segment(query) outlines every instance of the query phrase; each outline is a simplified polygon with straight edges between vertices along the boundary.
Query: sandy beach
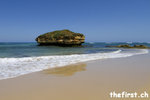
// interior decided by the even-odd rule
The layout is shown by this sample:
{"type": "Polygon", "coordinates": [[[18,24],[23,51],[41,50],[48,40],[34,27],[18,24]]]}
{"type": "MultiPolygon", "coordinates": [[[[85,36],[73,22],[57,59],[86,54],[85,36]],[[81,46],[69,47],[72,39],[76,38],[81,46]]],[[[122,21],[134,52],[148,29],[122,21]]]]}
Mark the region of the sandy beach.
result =
{"type": "Polygon", "coordinates": [[[150,0],[0,0],[0,76],[0,100],[150,100],[150,0]]]}
{"type": "MultiPolygon", "coordinates": [[[[130,92],[134,92],[141,93],[145,91],[150,94],[150,87],[149,89],[150,79],[150,64],[149,60],[150,58],[150,54],[143,54],[145,55],[140,55],[129,57],[124,58],[108,59],[92,61],[73,65],[68,66],[61,68],[50,69],[25,75],[18,77],[10,79],[0,80],[0,100],[112,100],[114,99],[110,98],[109,93],[114,91],[119,92],[125,91],[130,92]]],[[[140,99],[136,98],[135,100],[146,100],[144,99],[140,99]]],[[[131,98],[129,99],[124,99],[127,100],[131,100],[131,98]]]]}

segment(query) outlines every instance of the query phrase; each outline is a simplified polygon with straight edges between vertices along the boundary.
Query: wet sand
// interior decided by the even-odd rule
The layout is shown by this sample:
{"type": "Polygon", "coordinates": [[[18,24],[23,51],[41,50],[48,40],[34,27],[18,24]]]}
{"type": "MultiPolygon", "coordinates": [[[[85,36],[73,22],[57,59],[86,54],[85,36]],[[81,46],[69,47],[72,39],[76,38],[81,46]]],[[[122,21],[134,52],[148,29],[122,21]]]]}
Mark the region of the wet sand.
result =
{"type": "MultiPolygon", "coordinates": [[[[109,93],[114,91],[119,92],[124,92],[122,91],[131,92],[135,92],[140,93],[145,91],[149,93],[150,96],[150,93],[150,58],[150,54],[145,54],[147,55],[139,55],[131,57],[123,58],[111,59],[92,61],[89,62],[72,65],[61,68],[50,69],[39,72],[34,73],[10,79],[2,80],[0,80],[0,100],[119,100],[110,98],[109,93]]],[[[139,98],[141,99],[132,99],[133,100],[149,100],[147,99],[143,99],[139,98]]],[[[130,99],[120,99],[123,100],[131,100],[131,97],[130,99]]]]}

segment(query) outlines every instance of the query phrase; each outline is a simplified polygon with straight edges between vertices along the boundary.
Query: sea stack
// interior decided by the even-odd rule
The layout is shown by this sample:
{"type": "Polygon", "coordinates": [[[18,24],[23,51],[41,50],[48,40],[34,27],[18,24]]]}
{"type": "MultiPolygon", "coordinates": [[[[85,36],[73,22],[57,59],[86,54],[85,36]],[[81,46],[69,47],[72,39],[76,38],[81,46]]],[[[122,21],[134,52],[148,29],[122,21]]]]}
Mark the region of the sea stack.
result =
{"type": "Polygon", "coordinates": [[[56,30],[58,31],[49,32],[41,35],[36,38],[36,40],[40,47],[41,46],[49,45],[64,46],[81,46],[82,44],[82,42],[83,44],[85,40],[85,36],[84,35],[80,33],[76,33],[69,30],[56,30]]]}

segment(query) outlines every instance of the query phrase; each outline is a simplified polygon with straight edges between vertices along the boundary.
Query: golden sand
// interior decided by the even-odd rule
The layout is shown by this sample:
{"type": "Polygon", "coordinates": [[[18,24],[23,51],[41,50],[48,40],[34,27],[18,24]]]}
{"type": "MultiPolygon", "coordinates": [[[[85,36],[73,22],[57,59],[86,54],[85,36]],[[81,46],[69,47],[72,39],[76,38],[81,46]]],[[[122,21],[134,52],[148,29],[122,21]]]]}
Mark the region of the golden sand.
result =
{"type": "MultiPolygon", "coordinates": [[[[150,56],[148,55],[140,55],[142,56],[137,56],[125,58],[115,59],[100,60],[83,63],[74,65],[66,66],[66,67],[50,69],[22,76],[15,78],[3,80],[0,80],[0,100],[119,100],[110,98],[109,93],[113,91],[120,92],[124,91],[129,92],[135,92],[140,93],[145,91],[149,93],[150,95],[150,85],[149,87],[150,81],[150,69],[149,64],[150,66],[149,60],[150,56]]],[[[132,99],[133,100],[149,100],[147,99],[132,99]]],[[[122,100],[132,100],[131,99],[119,99],[122,100]]]]}

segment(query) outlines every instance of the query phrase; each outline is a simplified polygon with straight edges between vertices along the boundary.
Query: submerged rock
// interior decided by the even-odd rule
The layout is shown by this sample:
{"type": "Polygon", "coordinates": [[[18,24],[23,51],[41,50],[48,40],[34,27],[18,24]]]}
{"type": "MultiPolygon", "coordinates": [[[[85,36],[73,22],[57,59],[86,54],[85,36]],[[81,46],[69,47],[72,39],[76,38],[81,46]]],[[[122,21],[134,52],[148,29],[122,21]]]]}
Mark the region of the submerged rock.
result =
{"type": "Polygon", "coordinates": [[[119,45],[116,47],[127,48],[132,48],[132,46],[128,45],[119,45]]]}
{"type": "Polygon", "coordinates": [[[135,45],[132,47],[137,48],[150,48],[144,45],[135,45]]]}
{"type": "Polygon", "coordinates": [[[146,49],[150,49],[150,47],[148,47],[144,45],[137,45],[131,46],[127,44],[123,45],[119,45],[115,46],[105,46],[107,47],[111,47],[124,48],[133,48],[146,49]]]}
{"type": "Polygon", "coordinates": [[[84,35],[80,33],[76,33],[69,30],[59,30],[57,31],[49,32],[41,35],[36,38],[37,43],[39,43],[39,45],[49,45],[64,46],[80,46],[83,42],[84,44],[85,37],[84,35]]]}

